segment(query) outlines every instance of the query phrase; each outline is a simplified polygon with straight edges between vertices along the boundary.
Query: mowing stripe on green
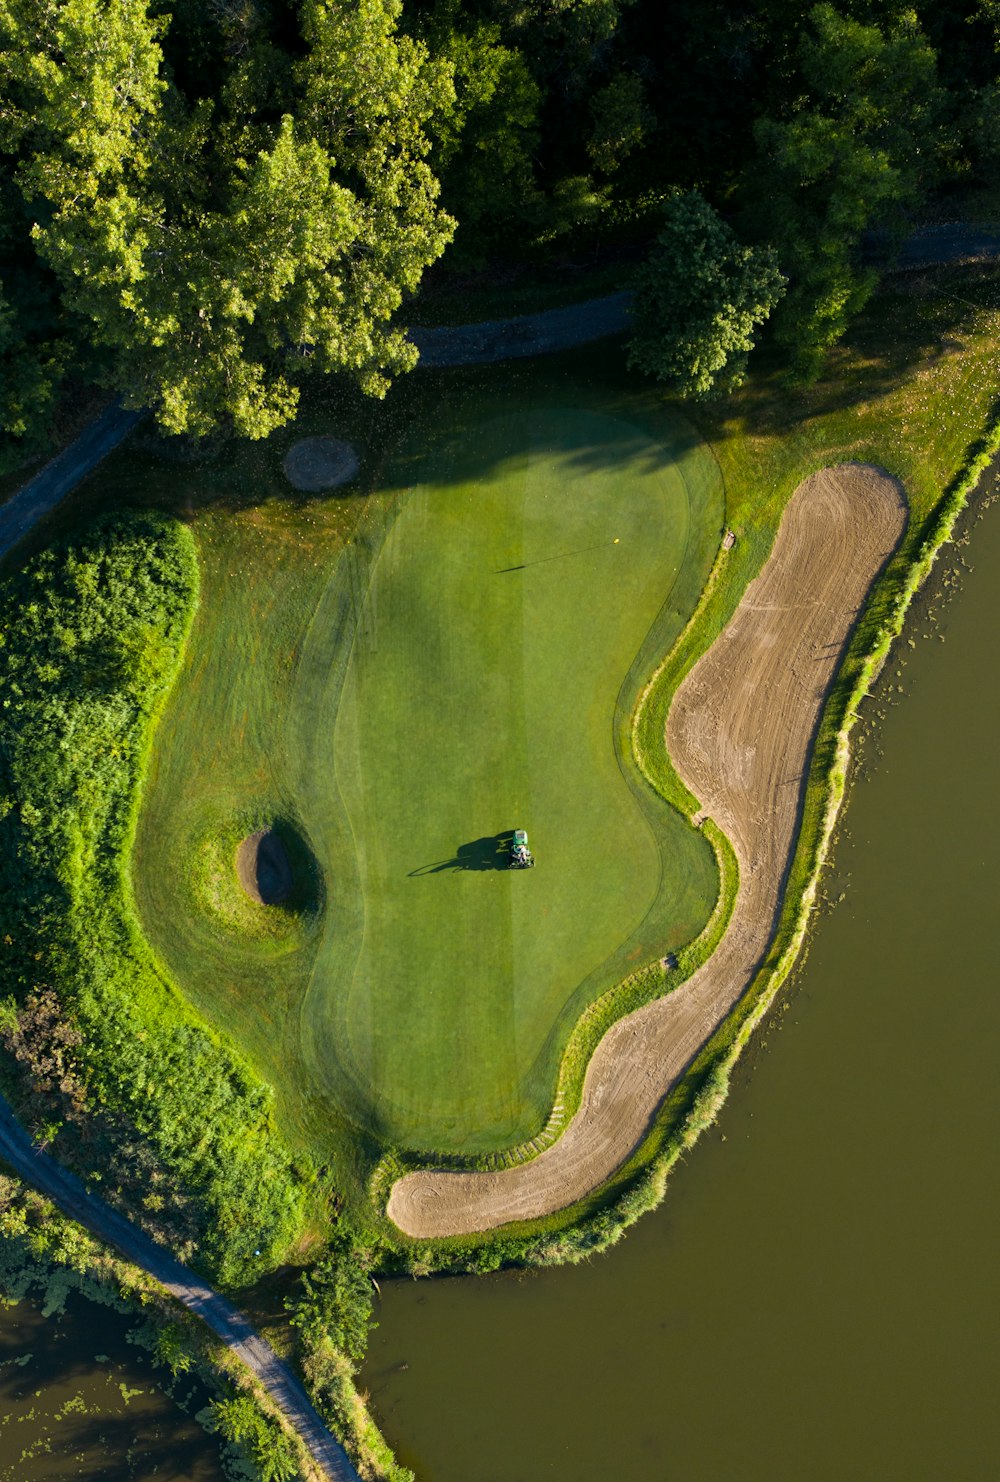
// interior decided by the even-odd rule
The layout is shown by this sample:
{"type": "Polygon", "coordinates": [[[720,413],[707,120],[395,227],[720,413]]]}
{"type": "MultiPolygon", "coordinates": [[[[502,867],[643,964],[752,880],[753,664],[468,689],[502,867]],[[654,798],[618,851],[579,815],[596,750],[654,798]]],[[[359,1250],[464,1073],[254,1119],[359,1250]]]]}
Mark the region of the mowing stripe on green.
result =
{"type": "Polygon", "coordinates": [[[632,661],[676,580],[687,551],[691,511],[683,473],[643,431],[614,417],[569,410],[498,418],[472,429],[482,476],[464,477],[462,451],[406,497],[374,567],[358,623],[331,742],[332,715],[317,729],[315,767],[298,798],[303,818],[317,817],[335,772],[365,912],[330,910],[301,1019],[306,1060],[317,1083],[348,1076],[353,1104],[368,1102],[368,1118],[387,1139],[403,1145],[444,1149],[501,1146],[529,1132],[546,1108],[559,1044],[582,1003],[622,974],[620,947],[634,938],[643,957],[642,927],[664,893],[675,934],[692,935],[712,898],[714,872],[703,841],[669,810],[644,806],[624,775],[614,741],[615,700],[632,661]],[[527,827],[538,867],[524,874],[506,870],[504,833],[527,827]]]}
{"type": "Polygon", "coordinates": [[[275,501],[256,516],[213,509],[198,518],[202,600],[185,665],[156,737],[131,872],[144,925],[170,972],[204,1013],[233,1036],[275,1088],[281,1125],[343,1171],[359,1140],[476,1154],[533,1136],[548,1118],[562,1049],[582,1009],[626,974],[697,935],[716,898],[715,864],[704,840],[647,787],[631,760],[628,720],[638,693],[697,603],[722,527],[722,487],[715,460],[686,424],[644,392],[551,379],[534,370],[514,383],[441,394],[388,467],[382,488],[358,500],[275,501]],[[283,819],[316,865],[315,908],[283,918],[233,897],[234,882],[220,878],[240,830],[283,819]],[[527,827],[538,866],[523,875],[490,868],[514,827],[527,827]]]}

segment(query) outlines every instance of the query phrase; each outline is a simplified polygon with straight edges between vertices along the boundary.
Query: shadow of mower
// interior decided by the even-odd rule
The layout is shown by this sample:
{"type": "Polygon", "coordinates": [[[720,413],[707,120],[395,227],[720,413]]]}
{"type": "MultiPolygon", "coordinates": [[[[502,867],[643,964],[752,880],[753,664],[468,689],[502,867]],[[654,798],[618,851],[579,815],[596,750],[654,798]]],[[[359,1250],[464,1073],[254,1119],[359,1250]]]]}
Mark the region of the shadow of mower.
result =
{"type": "Polygon", "coordinates": [[[509,867],[510,853],[513,831],[508,830],[489,836],[485,836],[460,845],[452,858],[423,866],[409,872],[410,877],[418,877],[446,872],[505,870],[509,867]]]}

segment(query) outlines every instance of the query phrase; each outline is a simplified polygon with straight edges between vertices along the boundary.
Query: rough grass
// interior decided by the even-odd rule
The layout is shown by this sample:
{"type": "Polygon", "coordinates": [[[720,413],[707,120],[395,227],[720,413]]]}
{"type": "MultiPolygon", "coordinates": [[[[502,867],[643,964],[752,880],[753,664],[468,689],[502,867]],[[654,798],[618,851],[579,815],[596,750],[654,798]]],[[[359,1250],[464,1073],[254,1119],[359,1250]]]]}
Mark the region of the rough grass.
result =
{"type": "MultiPolygon", "coordinates": [[[[148,1143],[158,1162],[196,1203],[199,1260],[222,1281],[237,1282],[258,1262],[279,1259],[303,1219],[303,1186],[272,1126],[268,1092],[230,1048],[204,1027],[161,973],[136,925],[123,866],[132,842],[135,807],[152,727],[183,650],[198,585],[190,536],[175,522],[150,515],[103,519],[36,556],[0,584],[0,867],[0,933],[5,990],[22,1000],[43,986],[53,988],[84,1034],[81,1049],[90,1096],[148,1143]]],[[[86,1172],[100,1179],[105,1169],[88,1166],[86,1172]]]]}

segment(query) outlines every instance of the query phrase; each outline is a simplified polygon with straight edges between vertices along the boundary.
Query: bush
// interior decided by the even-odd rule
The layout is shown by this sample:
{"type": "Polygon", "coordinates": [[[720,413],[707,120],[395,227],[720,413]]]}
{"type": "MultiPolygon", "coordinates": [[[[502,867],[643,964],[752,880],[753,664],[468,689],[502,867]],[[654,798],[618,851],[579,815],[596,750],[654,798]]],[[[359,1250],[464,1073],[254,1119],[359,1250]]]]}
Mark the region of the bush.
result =
{"type": "Polygon", "coordinates": [[[338,1226],[324,1257],[302,1280],[303,1295],[297,1302],[288,1304],[291,1324],[299,1329],[306,1344],[311,1346],[324,1337],[351,1359],[359,1362],[364,1357],[371,1329],[377,1325],[372,1321],[373,1289],[365,1254],[354,1246],[348,1234],[338,1226]]]}
{"type": "Polygon", "coordinates": [[[630,367],[646,372],[684,397],[700,397],[731,390],[743,383],[756,328],[766,319],[784,291],[785,283],[772,248],[746,248],[697,191],[673,195],[666,208],[664,224],[650,258],[638,272],[632,319],[635,327],[627,355],[630,367]]]}

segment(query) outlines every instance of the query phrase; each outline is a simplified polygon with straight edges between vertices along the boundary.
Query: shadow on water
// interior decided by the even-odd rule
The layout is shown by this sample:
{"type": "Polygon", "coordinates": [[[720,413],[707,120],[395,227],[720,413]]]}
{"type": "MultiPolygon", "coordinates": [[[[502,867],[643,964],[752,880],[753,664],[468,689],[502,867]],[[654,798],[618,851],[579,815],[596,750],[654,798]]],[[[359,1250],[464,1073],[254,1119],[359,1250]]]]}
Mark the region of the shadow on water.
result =
{"type": "Polygon", "coordinates": [[[459,845],[453,858],[422,866],[409,872],[410,877],[420,877],[444,872],[506,870],[509,865],[510,848],[513,837],[513,830],[507,831],[484,837],[459,845]]]}
{"type": "Polygon", "coordinates": [[[184,1479],[188,1482],[225,1482],[219,1438],[208,1434],[196,1418],[213,1396],[193,1375],[171,1376],[155,1367],[136,1337],[136,1315],[118,1313],[90,1302],[73,1291],[62,1312],[46,1318],[36,1304],[22,1300],[0,1310],[0,1482],[68,1482],[73,1479],[101,1478],[101,1482],[136,1482],[153,1477],[184,1479]]]}

